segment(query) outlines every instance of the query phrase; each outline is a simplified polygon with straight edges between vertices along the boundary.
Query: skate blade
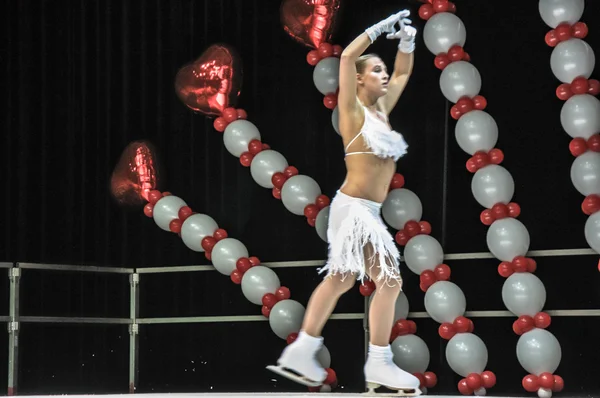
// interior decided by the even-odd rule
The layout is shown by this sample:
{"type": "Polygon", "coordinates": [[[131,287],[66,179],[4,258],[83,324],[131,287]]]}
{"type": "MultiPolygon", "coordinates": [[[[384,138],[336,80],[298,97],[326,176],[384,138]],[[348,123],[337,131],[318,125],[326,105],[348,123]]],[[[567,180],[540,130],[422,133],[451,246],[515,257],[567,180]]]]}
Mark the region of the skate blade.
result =
{"type": "Polygon", "coordinates": [[[292,371],[285,368],[281,366],[270,365],[265,368],[279,375],[289,379],[303,385],[310,387],[320,387],[323,383],[312,380],[305,377],[292,372],[292,371]]]}
{"type": "Polygon", "coordinates": [[[383,385],[376,383],[368,382],[367,384],[368,392],[363,395],[369,396],[392,397],[413,397],[422,395],[421,390],[417,388],[415,389],[402,389],[394,388],[383,385]],[[391,393],[378,393],[374,390],[382,386],[388,389],[396,391],[391,393]]]}

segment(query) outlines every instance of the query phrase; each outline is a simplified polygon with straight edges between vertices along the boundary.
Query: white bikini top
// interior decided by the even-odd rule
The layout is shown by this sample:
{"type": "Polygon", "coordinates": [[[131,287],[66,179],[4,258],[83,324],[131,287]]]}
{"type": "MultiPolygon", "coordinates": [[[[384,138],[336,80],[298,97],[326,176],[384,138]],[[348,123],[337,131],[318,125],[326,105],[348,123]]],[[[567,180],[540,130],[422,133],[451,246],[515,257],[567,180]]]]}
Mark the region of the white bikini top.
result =
{"type": "MultiPolygon", "coordinates": [[[[358,154],[373,154],[381,158],[392,158],[396,161],[407,152],[408,145],[401,134],[391,129],[388,124],[375,116],[363,105],[365,116],[365,120],[360,132],[349,142],[345,149],[346,152],[351,145],[361,134],[366,145],[372,151],[366,152],[354,152],[346,153],[346,156],[358,154]]],[[[378,113],[387,121],[387,118],[380,111],[378,113]]]]}

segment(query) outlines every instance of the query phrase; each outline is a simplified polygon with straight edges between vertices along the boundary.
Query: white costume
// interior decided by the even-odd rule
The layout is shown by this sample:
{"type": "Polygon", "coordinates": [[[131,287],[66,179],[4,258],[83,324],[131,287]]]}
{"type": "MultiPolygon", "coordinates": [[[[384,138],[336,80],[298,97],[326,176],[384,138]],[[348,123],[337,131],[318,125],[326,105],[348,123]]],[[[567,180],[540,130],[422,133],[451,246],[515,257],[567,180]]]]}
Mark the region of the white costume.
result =
{"type": "MultiPolygon", "coordinates": [[[[375,265],[377,259],[382,269],[376,280],[399,279],[399,253],[393,238],[383,221],[381,214],[382,203],[360,198],[349,196],[338,190],[330,205],[329,223],[327,233],[329,248],[328,260],[325,266],[318,271],[321,273],[327,271],[327,275],[339,273],[346,273],[357,274],[357,279],[363,282],[366,275],[366,266],[371,267],[375,265]],[[366,259],[364,253],[364,247],[370,243],[373,247],[373,256],[366,259]],[[368,259],[368,266],[364,263],[368,259]]],[[[362,137],[370,152],[347,152],[346,156],[365,153],[372,154],[382,158],[392,158],[396,161],[406,153],[407,145],[402,135],[392,130],[387,123],[374,116],[368,109],[364,106],[365,120],[361,130],[350,142],[346,147],[346,151],[355,140],[362,137]]],[[[381,114],[386,121],[385,115],[381,114]]]]}

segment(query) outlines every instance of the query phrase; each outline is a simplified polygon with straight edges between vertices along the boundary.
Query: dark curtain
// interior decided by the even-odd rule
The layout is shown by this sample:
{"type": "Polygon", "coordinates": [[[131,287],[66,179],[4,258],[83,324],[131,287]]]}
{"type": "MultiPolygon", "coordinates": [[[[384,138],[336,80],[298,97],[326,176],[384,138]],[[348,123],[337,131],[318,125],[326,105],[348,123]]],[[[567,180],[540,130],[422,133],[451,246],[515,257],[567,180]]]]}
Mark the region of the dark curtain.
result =
{"type": "MultiPolygon", "coordinates": [[[[188,250],[177,235],[163,231],[138,208],[122,208],[110,197],[110,175],[126,145],[135,140],[148,140],[156,146],[164,170],[163,188],[184,199],[195,211],[207,214],[263,261],[324,260],[327,247],[303,217],[293,215],[265,189],[253,182],[249,170],[226,150],[209,117],[189,111],[175,95],[174,78],[179,68],[198,57],[210,44],[227,43],[238,51],[243,62],[243,84],[238,104],[261,132],[262,139],[301,171],[317,180],[324,194],[332,198],[344,178],[343,148],[312,79],[312,67],[306,63],[307,50],[284,33],[279,20],[280,1],[247,0],[51,1],[12,0],[1,5],[0,63],[3,70],[1,169],[0,261],[139,267],[209,264],[202,254],[188,250]]],[[[569,137],[561,129],[559,115],[562,104],[553,93],[558,83],[549,67],[551,50],[543,41],[548,29],[539,16],[537,2],[455,0],[467,30],[466,48],[483,78],[482,92],[501,131],[497,146],[505,152],[504,166],[514,175],[516,187],[514,199],[522,208],[520,219],[530,231],[532,250],[586,247],[581,199],[570,181],[569,137]]],[[[345,46],[366,28],[401,8],[409,7],[419,33],[414,74],[391,119],[392,126],[404,134],[410,146],[408,155],[398,163],[398,170],[423,203],[423,215],[447,253],[487,251],[486,228],[478,219],[482,209],[473,198],[465,165],[468,156],[456,145],[448,104],[439,90],[439,73],[422,39],[423,22],[417,15],[417,1],[343,0],[333,41],[345,46]]],[[[139,392],[252,391],[306,391],[303,387],[284,381],[275,382],[263,367],[274,362],[285,343],[272,333],[267,322],[158,325],[141,327],[139,392]]],[[[128,335],[126,326],[22,324],[21,331],[20,392],[34,394],[127,392],[128,335]]],[[[128,317],[129,284],[125,276],[23,270],[21,315],[128,317]]],[[[142,275],[141,286],[141,317],[260,314],[260,308],[248,302],[229,278],[215,272],[142,275]]],[[[547,309],[587,309],[600,307],[596,256],[540,258],[537,274],[547,286],[547,309]]],[[[565,377],[568,393],[598,394],[593,368],[600,349],[593,336],[600,325],[597,318],[554,317],[551,329],[563,346],[563,360],[557,372],[565,377]]],[[[516,360],[512,318],[476,318],[476,331],[489,349],[489,368],[499,376],[493,394],[522,394],[521,379],[526,373],[516,360]]],[[[323,332],[343,391],[362,391],[363,320],[331,321],[323,332]]],[[[469,310],[504,310],[496,260],[450,261],[454,281],[464,290],[469,310]]],[[[429,319],[418,319],[418,333],[427,343],[431,353],[430,369],[438,374],[439,384],[431,393],[455,393],[458,379],[445,361],[445,343],[437,334],[438,324],[429,319]]],[[[304,304],[319,280],[314,268],[276,269],[281,281],[304,304]]],[[[418,278],[403,267],[411,311],[423,311],[423,294],[418,287],[418,278]]],[[[600,14],[600,3],[587,1],[583,19],[591,29],[586,41],[598,50],[600,37],[593,18],[600,14]]],[[[336,312],[362,312],[365,305],[356,288],[341,300],[336,312]]],[[[383,38],[370,47],[392,66],[395,47],[383,38]]],[[[8,307],[8,282],[1,284],[3,309],[8,307]]],[[[0,373],[5,369],[6,358],[0,355],[0,373]]]]}

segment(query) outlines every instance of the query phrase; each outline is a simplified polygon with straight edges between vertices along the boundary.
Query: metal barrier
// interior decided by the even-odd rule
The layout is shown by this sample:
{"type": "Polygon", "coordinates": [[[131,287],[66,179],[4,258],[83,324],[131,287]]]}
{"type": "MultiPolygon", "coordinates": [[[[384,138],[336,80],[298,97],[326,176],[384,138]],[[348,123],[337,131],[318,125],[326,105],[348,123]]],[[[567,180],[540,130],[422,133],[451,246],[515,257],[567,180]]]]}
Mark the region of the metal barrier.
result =
{"type": "MultiPolygon", "coordinates": [[[[142,268],[124,268],[32,263],[0,263],[0,268],[7,269],[10,285],[9,316],[0,316],[0,321],[8,323],[8,395],[16,395],[18,384],[18,371],[19,327],[20,323],[64,323],[87,324],[129,324],[130,345],[129,350],[129,392],[134,394],[138,381],[139,325],[188,323],[268,321],[261,315],[239,316],[213,316],[150,318],[139,318],[140,305],[139,298],[139,282],[142,274],[161,273],[214,271],[214,267],[209,265],[142,268]],[[130,295],[129,318],[66,317],[20,316],[19,310],[20,294],[20,278],[23,271],[28,269],[60,271],[124,274],[129,275],[130,295]]],[[[533,257],[575,256],[599,255],[591,249],[568,249],[564,250],[549,250],[531,251],[526,255],[533,257]]],[[[298,261],[262,263],[261,265],[273,268],[312,267],[323,265],[324,259],[314,261],[298,261]]],[[[578,316],[583,317],[600,316],[600,309],[588,310],[545,310],[552,316],[578,316]]],[[[368,339],[367,311],[360,313],[333,314],[330,318],[336,320],[363,319],[365,334],[365,356],[368,339]]],[[[480,253],[445,254],[445,260],[466,260],[494,258],[490,253],[480,253]]],[[[465,316],[473,318],[482,317],[515,317],[510,311],[466,311],[465,316]]],[[[429,318],[427,312],[409,312],[409,318],[429,318]]],[[[369,300],[365,299],[365,310],[369,300]]]]}

